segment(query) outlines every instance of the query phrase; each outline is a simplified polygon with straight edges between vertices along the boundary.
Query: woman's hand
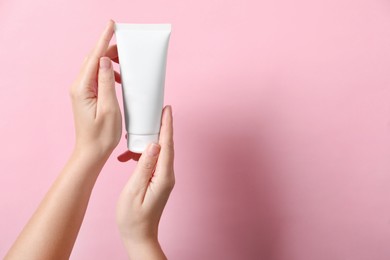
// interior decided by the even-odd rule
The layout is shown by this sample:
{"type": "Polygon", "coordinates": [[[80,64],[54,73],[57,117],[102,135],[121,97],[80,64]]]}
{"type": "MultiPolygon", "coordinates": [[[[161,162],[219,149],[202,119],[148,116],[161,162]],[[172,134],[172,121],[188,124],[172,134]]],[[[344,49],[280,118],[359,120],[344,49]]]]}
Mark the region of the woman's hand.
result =
{"type": "Polygon", "coordinates": [[[75,150],[85,152],[96,158],[107,158],[120,141],[122,127],[121,126],[121,114],[115,91],[115,80],[120,81],[120,77],[118,73],[114,72],[111,60],[118,61],[117,49],[115,45],[110,47],[109,44],[114,32],[114,22],[110,21],[106,27],[95,47],[85,59],[78,77],[72,85],[70,91],[72,102],[76,134],[76,141],[75,150]]]}
{"type": "Polygon", "coordinates": [[[110,58],[117,61],[117,53],[116,46],[108,47],[114,30],[114,22],[110,21],[92,52],[85,60],[79,75],[71,88],[71,92],[76,132],[76,147],[69,160],[62,171],[9,251],[4,259],[69,259],[75,241],[84,217],[90,196],[96,180],[109,155],[118,143],[121,133],[121,117],[114,87],[116,74],[113,70],[110,58]]]}
{"type": "Polygon", "coordinates": [[[175,183],[174,168],[174,155],[173,132],[172,110],[170,106],[166,106],[163,111],[161,128],[160,131],[159,144],[151,143],[139,159],[138,163],[131,177],[121,193],[117,206],[117,223],[123,240],[131,259],[166,259],[158,243],[158,225],[164,208],[175,183]]]}

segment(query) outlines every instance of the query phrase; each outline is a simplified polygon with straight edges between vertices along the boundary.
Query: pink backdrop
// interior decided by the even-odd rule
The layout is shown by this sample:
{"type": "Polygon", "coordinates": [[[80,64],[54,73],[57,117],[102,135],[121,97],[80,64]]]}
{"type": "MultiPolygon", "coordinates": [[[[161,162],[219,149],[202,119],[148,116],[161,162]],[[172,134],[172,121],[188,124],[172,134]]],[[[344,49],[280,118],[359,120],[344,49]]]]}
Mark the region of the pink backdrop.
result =
{"type": "MultiPolygon", "coordinates": [[[[136,1],[1,0],[0,5],[0,162],[0,257],[4,255],[65,163],[72,149],[74,134],[68,88],[77,73],[83,58],[95,41],[109,18],[121,22],[144,23],[172,22],[173,28],[168,59],[166,90],[166,104],[172,104],[174,110],[177,184],[162,219],[160,241],[170,259],[244,259],[287,260],[390,259],[390,3],[386,0],[272,0],[186,1],[180,0],[136,1]]],[[[86,217],[72,255],[72,259],[127,259],[114,222],[115,202],[135,163],[120,164],[114,157],[126,148],[124,138],[102,172],[92,196],[86,217]]]]}

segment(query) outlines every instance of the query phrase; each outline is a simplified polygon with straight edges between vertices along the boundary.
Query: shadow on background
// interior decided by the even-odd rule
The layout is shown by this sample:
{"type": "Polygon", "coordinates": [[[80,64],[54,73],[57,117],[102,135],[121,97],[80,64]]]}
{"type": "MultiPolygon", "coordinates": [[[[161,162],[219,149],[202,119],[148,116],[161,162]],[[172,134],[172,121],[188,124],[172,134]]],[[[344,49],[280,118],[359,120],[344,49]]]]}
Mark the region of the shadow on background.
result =
{"type": "Polygon", "coordinates": [[[244,119],[234,119],[230,118],[228,122],[223,119],[216,119],[217,124],[203,120],[197,124],[199,131],[193,134],[194,141],[192,150],[202,152],[196,156],[200,170],[197,182],[199,196],[204,200],[202,204],[194,207],[201,211],[198,215],[201,219],[200,225],[208,230],[200,230],[198,235],[206,241],[201,247],[207,252],[214,252],[210,255],[206,255],[206,259],[224,259],[263,259],[270,260],[278,258],[278,246],[281,242],[281,228],[279,220],[280,212],[278,204],[280,193],[278,193],[274,178],[277,164],[272,157],[272,153],[267,144],[266,136],[261,135],[261,126],[255,125],[256,120],[244,119]],[[213,250],[213,248],[224,249],[224,252],[213,250]]]}

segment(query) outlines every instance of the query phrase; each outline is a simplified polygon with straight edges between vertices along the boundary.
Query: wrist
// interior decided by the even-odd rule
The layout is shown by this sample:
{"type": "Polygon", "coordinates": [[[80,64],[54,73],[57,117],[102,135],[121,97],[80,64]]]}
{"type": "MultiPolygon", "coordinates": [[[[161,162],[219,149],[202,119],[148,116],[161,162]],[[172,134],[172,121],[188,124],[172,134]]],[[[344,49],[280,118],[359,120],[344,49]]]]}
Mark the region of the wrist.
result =
{"type": "Polygon", "coordinates": [[[112,150],[104,149],[96,145],[91,145],[77,144],[77,142],[73,150],[73,154],[74,156],[78,156],[85,159],[85,160],[89,161],[98,162],[96,161],[106,162],[112,152],[112,150]]]}
{"type": "Polygon", "coordinates": [[[77,145],[74,149],[68,162],[68,165],[72,165],[72,167],[77,167],[82,174],[82,175],[95,176],[97,177],[104,166],[110,154],[106,153],[100,153],[98,151],[84,147],[77,147],[77,145]]]}
{"type": "Polygon", "coordinates": [[[126,236],[122,235],[121,238],[126,247],[135,247],[142,244],[149,245],[159,244],[158,238],[156,237],[146,237],[136,239],[126,236]]]}
{"type": "Polygon", "coordinates": [[[132,241],[124,239],[123,240],[124,243],[130,259],[167,259],[163,251],[157,238],[148,238],[150,239],[146,239],[137,241],[132,241]]]}

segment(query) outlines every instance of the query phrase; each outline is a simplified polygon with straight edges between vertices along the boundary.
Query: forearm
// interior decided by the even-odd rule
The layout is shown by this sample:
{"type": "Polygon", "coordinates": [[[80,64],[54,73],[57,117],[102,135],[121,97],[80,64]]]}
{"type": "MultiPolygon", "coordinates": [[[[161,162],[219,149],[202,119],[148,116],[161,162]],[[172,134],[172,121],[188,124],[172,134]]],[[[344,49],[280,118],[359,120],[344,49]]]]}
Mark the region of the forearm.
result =
{"type": "Polygon", "coordinates": [[[94,184],[107,158],[102,158],[98,162],[85,152],[75,151],[63,170],[50,189],[36,211],[23,230],[5,258],[8,259],[69,259],[70,254],[75,241],[83,219],[94,184]]]}
{"type": "Polygon", "coordinates": [[[167,258],[164,253],[157,239],[155,239],[148,241],[144,241],[137,243],[131,242],[131,243],[125,240],[124,241],[125,246],[129,257],[132,260],[166,260],[167,258]]]}

